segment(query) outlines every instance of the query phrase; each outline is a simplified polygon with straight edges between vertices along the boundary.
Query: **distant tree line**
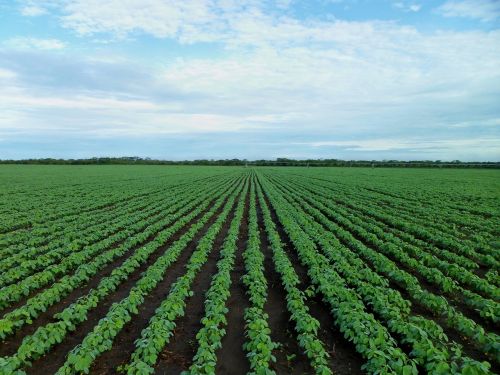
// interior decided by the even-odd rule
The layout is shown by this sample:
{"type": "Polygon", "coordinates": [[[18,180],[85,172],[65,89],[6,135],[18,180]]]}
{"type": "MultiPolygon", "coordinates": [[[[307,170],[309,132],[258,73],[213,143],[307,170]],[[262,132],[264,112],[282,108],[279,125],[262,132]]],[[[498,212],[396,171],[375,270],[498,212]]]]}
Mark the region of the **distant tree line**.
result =
{"type": "Polygon", "coordinates": [[[351,160],[329,159],[298,159],[278,158],[274,160],[255,160],[251,161],[244,159],[204,159],[175,161],[136,157],[96,157],[85,159],[59,159],[47,158],[15,160],[0,160],[0,164],[30,164],[53,165],[165,165],[188,165],[211,166],[290,166],[313,167],[399,167],[425,168],[434,167],[459,168],[489,168],[500,169],[500,162],[464,162],[457,160],[449,162],[438,160],[433,161],[429,160],[413,161],[387,160],[351,160]]]}

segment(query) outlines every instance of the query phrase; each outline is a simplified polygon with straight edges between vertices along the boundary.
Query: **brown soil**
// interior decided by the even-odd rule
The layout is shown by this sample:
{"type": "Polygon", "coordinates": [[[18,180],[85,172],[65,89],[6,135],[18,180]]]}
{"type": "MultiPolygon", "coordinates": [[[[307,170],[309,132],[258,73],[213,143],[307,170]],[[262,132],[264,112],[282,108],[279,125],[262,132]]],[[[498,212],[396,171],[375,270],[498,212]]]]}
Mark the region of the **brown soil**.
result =
{"type": "MultiPolygon", "coordinates": [[[[500,333],[499,329],[492,322],[481,317],[478,311],[476,311],[465,304],[462,296],[451,295],[446,292],[447,300],[450,305],[454,307],[464,315],[480,324],[488,331],[498,334],[500,333]]],[[[409,268],[391,256],[385,256],[390,259],[401,269],[415,277],[423,288],[436,295],[440,296],[444,294],[438,286],[427,281],[424,277],[414,270],[409,268]]],[[[367,247],[377,251],[377,249],[364,240],[362,237],[353,232],[350,232],[348,228],[337,221],[326,212],[318,208],[328,219],[335,223],[340,227],[347,231],[349,231],[353,237],[367,247]]],[[[345,246],[349,247],[349,245],[344,243],[345,246]]]]}
{"type": "MultiPolygon", "coordinates": [[[[78,265],[74,265],[64,274],[57,276],[55,281],[50,284],[32,291],[25,297],[2,310],[2,314],[6,314],[24,305],[29,299],[51,287],[52,284],[58,282],[63,277],[71,273],[78,268],[78,265]]],[[[121,264],[130,254],[132,250],[129,250],[123,255],[117,258],[108,265],[101,271],[97,274],[100,275],[110,273],[115,268],[121,264]]],[[[112,250],[122,245],[126,240],[119,240],[107,247],[101,252],[112,250]]],[[[157,235],[156,234],[149,236],[149,238],[140,245],[133,248],[132,251],[153,239],[157,235]]],[[[109,234],[110,237],[123,230],[125,228],[122,228],[109,234]]],[[[158,212],[153,212],[147,219],[159,214],[158,212]]],[[[155,222],[155,223],[162,219],[160,215],[155,222]]],[[[88,283],[92,283],[92,280],[96,279],[95,275],[88,283]]],[[[96,243],[105,240],[105,238],[96,242],[96,243]]],[[[98,279],[97,283],[100,281],[101,275],[98,279]]],[[[166,228],[168,226],[164,226],[162,229],[166,228]]],[[[67,300],[66,296],[63,300],[67,300]]],[[[76,289],[80,291],[80,288],[76,289]]]]}
{"type": "MultiPolygon", "coordinates": [[[[221,247],[228,231],[235,209],[235,204],[216,239],[207,261],[197,275],[192,286],[193,296],[187,300],[185,315],[176,320],[177,325],[174,335],[161,353],[155,369],[157,374],[179,373],[189,368],[197,348],[196,335],[201,327],[200,321],[205,313],[205,294],[216,271],[221,247]]],[[[274,352],[277,361],[270,366],[279,374],[314,374],[309,360],[298,344],[297,335],[286,305],[286,292],[281,283],[281,278],[275,269],[270,246],[265,230],[261,207],[257,199],[257,213],[262,251],[265,257],[264,271],[268,286],[268,297],[264,308],[269,317],[272,340],[280,345],[274,352]]],[[[331,306],[322,299],[322,295],[310,287],[312,283],[307,273],[307,267],[301,264],[296,250],[266,195],[265,199],[284,248],[300,280],[299,289],[310,292],[305,302],[311,315],[320,322],[318,336],[331,356],[329,366],[337,375],[362,374],[361,367],[365,362],[352,343],[345,339],[336,324],[331,306]]],[[[118,334],[114,340],[112,349],[104,353],[96,359],[91,370],[91,374],[117,374],[120,366],[126,364],[135,348],[135,342],[139,337],[158,307],[168,294],[171,286],[185,271],[186,263],[202,237],[220,214],[222,206],[182,252],[177,261],[166,271],[163,279],[145,299],[137,314],[118,334]]],[[[217,351],[217,362],[216,373],[236,375],[249,373],[249,363],[243,347],[245,339],[244,311],[249,305],[246,289],[241,280],[245,270],[242,254],[246,248],[248,237],[249,194],[247,192],[242,223],[240,227],[234,268],[231,274],[230,296],[227,302],[228,307],[226,333],[222,340],[222,348],[217,351]]],[[[113,292],[88,313],[88,319],[79,325],[75,332],[68,333],[62,344],[55,345],[47,355],[35,361],[31,368],[26,369],[28,374],[44,374],[53,373],[65,362],[68,352],[81,342],[101,318],[107,314],[111,305],[127,296],[143,272],[152,264],[206,212],[207,208],[158,249],[113,292]]],[[[139,247],[139,245],[104,267],[86,283],[52,306],[35,320],[33,324],[23,327],[0,345],[0,357],[14,354],[25,336],[32,334],[41,326],[54,321],[53,315],[61,311],[96,286],[139,247]]],[[[410,297],[406,291],[394,282],[389,280],[391,288],[399,291],[404,298],[412,302],[411,315],[433,320],[442,327],[449,340],[462,345],[464,355],[477,360],[491,362],[493,373],[500,373],[500,365],[476,348],[473,342],[465,338],[442,318],[435,315],[410,297]]],[[[462,296],[447,295],[450,304],[466,316],[481,324],[489,332],[500,333],[499,328],[481,318],[477,313],[465,305],[462,296]]],[[[441,296],[440,287],[426,281],[422,276],[396,261],[397,266],[416,277],[424,289],[441,296]]],[[[366,246],[377,251],[375,247],[351,231],[353,236],[366,246]]],[[[482,278],[489,268],[481,267],[473,272],[482,278]]],[[[27,297],[3,311],[10,311],[26,302],[27,297]]],[[[368,267],[376,272],[371,262],[358,254],[368,267]]],[[[323,214],[344,229],[348,229],[320,209],[323,214]]],[[[401,348],[408,353],[412,350],[408,345],[400,344],[401,348]]],[[[103,205],[100,210],[115,209],[112,205],[103,205]]],[[[154,239],[152,235],[141,246],[154,239]]],[[[230,186],[234,186],[239,182],[235,180],[230,186]]],[[[88,212],[98,212],[94,207],[88,212]]],[[[367,312],[374,313],[368,305],[367,312]]],[[[47,288],[41,288],[30,296],[47,288]]],[[[395,335],[400,343],[403,339],[395,335]]]]}
{"type": "MultiPolygon", "coordinates": [[[[492,363],[485,354],[475,348],[473,344],[454,330],[448,327],[445,320],[434,315],[409,296],[407,292],[393,282],[390,283],[391,288],[398,290],[404,298],[412,302],[412,313],[416,315],[420,315],[426,318],[434,321],[441,326],[448,337],[452,340],[462,345],[464,353],[472,358],[482,361],[486,360],[492,363]]],[[[395,264],[401,269],[416,277],[423,288],[434,294],[438,295],[442,294],[438,287],[428,282],[412,270],[396,261],[395,264]]],[[[453,305],[466,316],[473,318],[477,321],[478,314],[473,311],[462,303],[457,303],[456,301],[448,300],[449,302],[453,301],[453,305]]],[[[483,318],[479,317],[479,321],[484,324],[485,323],[484,327],[491,329],[496,333],[497,328],[487,322],[485,322],[483,318]]],[[[362,238],[351,232],[352,236],[370,248],[370,245],[364,242],[362,238]]],[[[326,211],[319,210],[332,221],[336,222],[334,218],[330,217],[326,211]]],[[[375,272],[371,264],[364,263],[375,272]]],[[[338,222],[337,224],[341,226],[338,222]]],[[[349,247],[346,243],[345,245],[349,247]]]]}
{"type": "Polygon", "coordinates": [[[245,309],[250,305],[246,293],[246,289],[241,279],[245,272],[243,253],[246,249],[248,238],[248,223],[249,201],[249,194],[247,194],[245,204],[242,221],[239,232],[237,244],[237,249],[234,268],[231,277],[231,283],[230,296],[226,305],[229,311],[226,316],[227,320],[226,333],[221,342],[222,346],[217,353],[217,360],[216,374],[246,374],[250,368],[243,346],[245,341],[244,330],[245,325],[244,314],[245,309]]]}
{"type": "MultiPolygon", "coordinates": [[[[336,328],[334,319],[329,307],[321,298],[318,294],[306,300],[309,308],[309,313],[320,322],[320,328],[318,332],[318,338],[322,341],[330,355],[329,366],[337,374],[362,374],[361,367],[364,363],[363,359],[356,351],[354,345],[344,338],[341,332],[336,328]]],[[[303,291],[311,285],[312,283],[307,273],[306,267],[301,264],[295,249],[266,196],[266,201],[270,209],[272,218],[275,223],[282,242],[295,270],[299,277],[303,291]]]]}
{"type": "MultiPolygon", "coordinates": [[[[122,265],[125,260],[138,249],[155,238],[156,234],[149,237],[142,243],[133,247],[130,251],[116,259],[101,270],[95,275],[84,285],[74,290],[67,296],[57,303],[50,307],[36,318],[33,324],[26,325],[20,329],[0,346],[0,356],[10,355],[14,354],[25,336],[33,334],[38,328],[56,320],[52,316],[62,311],[81,297],[89,293],[91,289],[95,289],[103,278],[109,276],[114,269],[122,265]]],[[[160,256],[164,251],[167,248],[188,230],[190,226],[198,220],[210,208],[207,208],[176,233],[161,247],[154,252],[150,257],[147,262],[134,271],[127,280],[123,282],[114,293],[128,285],[132,286],[139,278],[141,273],[160,256]]],[[[112,293],[108,298],[114,294],[112,293]]]]}
{"type": "MultiPolygon", "coordinates": [[[[89,312],[88,319],[78,326],[77,330],[67,335],[64,341],[60,344],[54,346],[50,353],[34,362],[35,371],[28,371],[28,373],[36,374],[43,373],[53,373],[65,362],[68,352],[75,346],[79,344],[98,322],[103,317],[108,313],[109,309],[114,302],[118,302],[127,296],[143,272],[159,258],[169,246],[185,232],[194,221],[195,219],[184,227],[183,231],[176,234],[165,245],[161,247],[149,258],[147,262],[134,272],[130,276],[118,289],[104,300],[99,303],[97,307],[89,312]]],[[[106,353],[113,353],[130,355],[130,350],[125,350],[121,344],[122,335],[131,327],[133,329],[149,313],[152,315],[156,307],[152,308],[148,301],[158,302],[159,303],[168,292],[164,284],[171,280],[171,275],[177,270],[182,270],[188,258],[196,243],[221,210],[220,208],[218,211],[204,227],[183,252],[179,258],[166,273],[166,278],[161,282],[139,310],[140,314],[127,324],[121,332],[116,338],[112,351],[106,353]]],[[[99,359],[106,358],[104,354],[95,362],[105,368],[106,363],[99,359]]],[[[137,334],[132,341],[136,339],[138,336],[137,334]]]]}
{"type": "MultiPolygon", "coordinates": [[[[431,314],[427,309],[416,301],[417,302],[412,303],[411,310],[412,315],[418,315],[430,320],[434,321],[441,326],[444,332],[450,341],[461,345],[463,354],[478,361],[488,361],[492,366],[491,371],[496,374],[500,374],[500,365],[490,358],[482,351],[476,348],[475,344],[473,342],[451,327],[447,325],[445,318],[431,314]]],[[[405,298],[409,298],[407,292],[403,290],[399,290],[405,298]]]]}
{"type": "Polygon", "coordinates": [[[273,354],[276,358],[276,362],[271,367],[279,374],[301,374],[313,372],[306,357],[299,346],[297,340],[294,326],[290,319],[291,318],[287,308],[286,297],[286,292],[282,285],[280,276],[275,269],[273,259],[272,251],[265,230],[260,202],[257,199],[257,213],[260,236],[261,248],[265,257],[265,276],[268,283],[268,297],[264,309],[269,317],[269,326],[271,330],[271,337],[272,341],[280,345],[273,354]]]}
{"type": "MultiPolygon", "coordinates": [[[[110,274],[112,270],[122,264],[129,255],[139,247],[152,240],[156,236],[156,232],[139,245],[135,246],[123,255],[117,258],[92,277],[86,284],[78,288],[72,292],[55,305],[50,307],[47,311],[36,318],[36,322],[44,316],[51,316],[58,311],[56,306],[62,305],[62,310],[79,297],[86,294],[92,288],[98,285],[101,278],[110,274]],[[49,312],[49,310],[56,312],[49,312]]],[[[48,285],[33,291],[26,297],[24,297],[19,301],[4,309],[3,308],[2,314],[6,314],[22,306],[31,298],[49,288],[52,285],[48,285]]],[[[124,240],[120,240],[109,246],[108,246],[106,251],[113,249],[124,243],[124,240]]],[[[147,218],[150,218],[158,214],[158,212],[154,212],[147,218]]],[[[155,223],[162,219],[162,217],[158,217],[155,223]]],[[[169,226],[163,226],[161,229],[162,230],[169,226]]],[[[203,214],[198,215],[200,218],[203,214]]],[[[39,326],[36,324],[35,329],[39,326]]],[[[203,211],[205,212],[209,210],[208,209],[203,211]]],[[[58,281],[61,278],[57,278],[58,281]]]]}
{"type": "Polygon", "coordinates": [[[175,321],[177,325],[174,334],[169,342],[160,354],[156,369],[156,374],[176,374],[188,369],[196,352],[197,346],[197,342],[196,335],[202,326],[200,322],[204,315],[205,311],[204,300],[214,274],[217,272],[217,261],[219,260],[220,252],[229,229],[235,211],[236,203],[235,203],[221,230],[215,239],[212,252],[209,254],[208,261],[205,263],[195,279],[191,289],[195,293],[187,302],[184,316],[175,321]]]}

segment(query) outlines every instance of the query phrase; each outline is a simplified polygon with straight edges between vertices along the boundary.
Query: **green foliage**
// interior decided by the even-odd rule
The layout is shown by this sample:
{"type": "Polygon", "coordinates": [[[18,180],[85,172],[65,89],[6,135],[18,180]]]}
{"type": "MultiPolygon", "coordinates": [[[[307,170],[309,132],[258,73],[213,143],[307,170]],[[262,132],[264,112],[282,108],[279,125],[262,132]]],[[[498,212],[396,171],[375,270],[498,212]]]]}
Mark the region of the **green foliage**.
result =
{"type": "Polygon", "coordinates": [[[0,340],[8,340],[25,325],[37,325],[11,356],[0,358],[0,374],[20,374],[36,360],[43,357],[75,331],[133,275],[140,275],[122,299],[112,304],[104,316],[69,353],[58,374],[92,374],[94,361],[104,352],[113,349],[115,338],[129,325],[192,240],[196,247],[179,275],[137,339],[129,362],[121,365],[118,371],[130,374],[152,374],[175,333],[179,318],[183,316],[198,276],[214,250],[215,239],[227,226],[215,272],[204,298],[204,311],[194,345],[195,353],[185,374],[215,374],[228,323],[228,301],[234,282],[242,282],[249,302],[244,311],[244,346],[251,375],[273,375],[283,365],[293,368],[302,356],[288,355],[283,359],[280,344],[273,341],[274,333],[266,309],[269,287],[282,288],[291,325],[291,335],[317,375],[336,373],[332,353],[321,339],[324,328],[310,309],[312,300],[329,308],[334,326],[364,360],[363,371],[372,374],[491,374],[491,363],[500,363],[500,338],[491,328],[500,322],[500,256],[498,245],[500,222],[500,182],[496,171],[433,170],[256,168],[112,167],[78,167],[82,176],[63,166],[56,171],[53,167],[8,166],[0,168],[0,176],[11,176],[0,188],[0,268],[0,308],[5,310],[0,319],[0,340]],[[56,313],[47,324],[38,326],[38,318],[115,262],[116,266],[81,296],[56,313]],[[234,270],[238,241],[244,242],[243,269],[234,270]],[[267,285],[265,264],[274,268],[280,285],[267,285]],[[261,238],[266,236],[269,246],[266,260],[261,238]],[[299,268],[307,273],[306,280],[295,271],[299,268]],[[248,219],[248,232],[242,231],[244,221],[248,219]],[[236,280],[234,272],[242,272],[241,280],[236,280]],[[473,350],[463,350],[461,344],[470,345],[473,350]],[[15,176],[6,167],[21,173],[15,176]]]}

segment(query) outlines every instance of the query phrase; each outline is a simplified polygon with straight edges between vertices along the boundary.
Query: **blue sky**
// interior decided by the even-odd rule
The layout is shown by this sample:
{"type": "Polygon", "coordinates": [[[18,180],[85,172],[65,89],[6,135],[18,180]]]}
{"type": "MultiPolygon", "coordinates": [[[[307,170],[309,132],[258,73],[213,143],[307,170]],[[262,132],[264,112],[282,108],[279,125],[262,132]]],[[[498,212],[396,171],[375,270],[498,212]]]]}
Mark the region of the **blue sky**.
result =
{"type": "Polygon", "coordinates": [[[496,0],[276,0],[182,0],[68,0],[12,1],[0,0],[0,158],[57,157],[65,158],[134,155],[168,159],[304,157],[358,159],[500,160],[500,1],[496,0]]]}

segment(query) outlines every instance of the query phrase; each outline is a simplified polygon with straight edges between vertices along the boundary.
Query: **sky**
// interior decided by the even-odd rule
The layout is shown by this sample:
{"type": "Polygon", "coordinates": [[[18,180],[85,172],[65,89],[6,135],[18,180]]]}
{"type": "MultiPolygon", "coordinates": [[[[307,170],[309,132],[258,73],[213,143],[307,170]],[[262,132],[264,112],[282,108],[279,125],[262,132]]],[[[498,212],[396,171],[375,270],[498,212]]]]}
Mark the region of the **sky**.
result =
{"type": "Polygon", "coordinates": [[[299,158],[500,161],[500,0],[130,0],[0,0],[0,159],[43,158],[80,158],[100,156],[136,156],[176,160],[203,158],[245,158],[249,160],[280,157],[299,158]]]}

